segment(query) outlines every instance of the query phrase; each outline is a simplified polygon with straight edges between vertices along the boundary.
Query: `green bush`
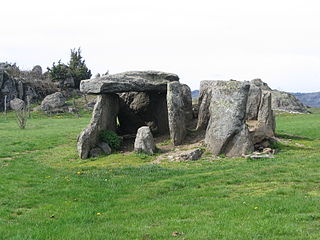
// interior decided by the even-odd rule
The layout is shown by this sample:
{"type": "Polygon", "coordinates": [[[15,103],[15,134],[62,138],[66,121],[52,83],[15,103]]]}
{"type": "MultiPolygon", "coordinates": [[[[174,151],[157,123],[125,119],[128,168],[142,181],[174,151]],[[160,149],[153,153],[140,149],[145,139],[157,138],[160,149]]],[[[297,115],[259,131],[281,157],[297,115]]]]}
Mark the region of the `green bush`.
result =
{"type": "Polygon", "coordinates": [[[111,148],[111,149],[116,150],[120,148],[122,142],[122,138],[118,136],[115,132],[108,130],[102,130],[99,134],[99,139],[104,142],[108,143],[111,148]]]}

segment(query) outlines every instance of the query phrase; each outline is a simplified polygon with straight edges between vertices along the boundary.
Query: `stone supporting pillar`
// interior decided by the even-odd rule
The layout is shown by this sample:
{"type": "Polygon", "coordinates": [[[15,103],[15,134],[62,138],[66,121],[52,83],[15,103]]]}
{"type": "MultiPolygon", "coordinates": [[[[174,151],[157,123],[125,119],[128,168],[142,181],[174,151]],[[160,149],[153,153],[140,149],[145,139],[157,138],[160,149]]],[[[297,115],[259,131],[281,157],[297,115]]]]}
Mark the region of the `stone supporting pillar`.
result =
{"type": "Polygon", "coordinates": [[[168,83],[167,92],[167,98],[168,116],[170,135],[171,140],[174,145],[180,145],[184,139],[186,135],[186,125],[185,118],[186,120],[184,109],[184,104],[182,98],[182,85],[178,82],[170,82],[172,83],[168,83]]]}
{"type": "Polygon", "coordinates": [[[85,159],[89,157],[90,150],[96,146],[99,142],[99,134],[101,130],[109,130],[116,131],[116,120],[119,109],[119,99],[118,95],[114,94],[102,94],[97,97],[97,101],[94,108],[91,121],[87,127],[81,133],[78,138],[77,148],[79,153],[80,158],[85,159]]]}

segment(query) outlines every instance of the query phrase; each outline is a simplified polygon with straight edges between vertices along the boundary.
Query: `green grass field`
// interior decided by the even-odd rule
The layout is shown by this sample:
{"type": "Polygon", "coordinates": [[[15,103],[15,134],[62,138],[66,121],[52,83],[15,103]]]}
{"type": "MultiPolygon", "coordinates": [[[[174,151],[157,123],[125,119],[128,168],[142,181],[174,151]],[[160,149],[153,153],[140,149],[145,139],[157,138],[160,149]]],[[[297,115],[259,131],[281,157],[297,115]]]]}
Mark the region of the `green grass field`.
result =
{"type": "Polygon", "coordinates": [[[259,160],[223,158],[215,161],[204,159],[194,162],[178,163],[168,162],[156,165],[150,163],[155,157],[116,154],[92,160],[79,160],[76,150],[76,137],[89,121],[89,115],[79,118],[68,116],[50,118],[39,115],[29,120],[25,130],[19,130],[12,113],[7,120],[0,116],[0,240],[56,240],[155,239],[246,239],[320,239],[320,112],[309,115],[282,115],[277,117],[277,134],[284,141],[276,145],[281,149],[274,159],[263,159],[259,160]]]}

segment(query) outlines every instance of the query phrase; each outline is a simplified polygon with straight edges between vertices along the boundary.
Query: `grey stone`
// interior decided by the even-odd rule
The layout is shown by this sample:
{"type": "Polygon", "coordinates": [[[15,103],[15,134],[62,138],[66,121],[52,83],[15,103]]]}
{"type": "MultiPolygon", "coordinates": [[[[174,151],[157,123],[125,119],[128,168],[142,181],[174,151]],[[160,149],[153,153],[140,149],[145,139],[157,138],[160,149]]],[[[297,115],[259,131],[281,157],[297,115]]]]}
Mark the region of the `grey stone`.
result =
{"type": "Polygon", "coordinates": [[[134,150],[137,152],[143,152],[148,154],[152,154],[154,153],[156,148],[155,145],[153,137],[149,127],[147,126],[143,126],[138,129],[137,134],[135,140],[134,146],[134,150]]]}
{"type": "Polygon", "coordinates": [[[192,160],[192,161],[200,159],[203,153],[203,150],[199,148],[195,149],[193,149],[185,151],[181,153],[177,156],[178,159],[183,161],[192,160]]]}
{"type": "Polygon", "coordinates": [[[211,101],[212,91],[213,90],[212,85],[213,85],[215,81],[211,81],[207,80],[205,81],[201,81],[200,84],[200,90],[198,102],[198,116],[197,129],[200,130],[206,129],[210,118],[210,114],[209,110],[211,101]]]}
{"type": "Polygon", "coordinates": [[[167,97],[168,116],[170,135],[171,140],[174,146],[175,145],[180,145],[183,141],[186,135],[186,125],[185,120],[184,105],[182,99],[182,87],[180,83],[178,82],[172,82],[168,84],[167,97]]]}
{"type": "Polygon", "coordinates": [[[246,107],[250,85],[246,82],[228,81],[212,81],[211,86],[212,90],[211,94],[210,113],[210,118],[206,132],[205,141],[209,151],[216,155],[224,154],[229,157],[239,157],[253,151],[253,144],[251,140],[247,126],[245,123],[246,117],[246,107]]]}
{"type": "Polygon", "coordinates": [[[64,106],[65,104],[66,99],[65,98],[61,92],[58,92],[51,94],[45,97],[42,102],[41,105],[41,109],[45,111],[50,111],[50,110],[64,106]]]}
{"type": "Polygon", "coordinates": [[[189,86],[183,83],[181,89],[182,93],[183,109],[185,113],[185,117],[186,123],[187,124],[191,122],[193,118],[193,114],[192,99],[191,90],[189,86]]]}
{"type": "Polygon", "coordinates": [[[99,156],[103,154],[103,152],[101,148],[97,147],[90,150],[90,157],[93,157],[94,158],[99,156]]]}
{"type": "Polygon", "coordinates": [[[250,82],[254,85],[265,91],[267,91],[271,92],[272,98],[272,110],[282,111],[292,113],[309,113],[306,106],[299,101],[295,96],[289,93],[276,90],[272,90],[269,86],[260,79],[255,79],[250,82]]]}
{"type": "Polygon", "coordinates": [[[175,74],[155,71],[134,71],[132,72],[127,72],[104,76],[92,79],[86,80],[81,81],[80,86],[80,90],[85,93],[97,94],[108,93],[136,92],[154,91],[165,92],[167,91],[167,83],[174,81],[179,81],[179,77],[175,74]]]}
{"type": "Polygon", "coordinates": [[[96,145],[103,151],[103,153],[107,155],[111,154],[112,150],[109,145],[109,144],[104,142],[100,142],[96,145]]]}
{"type": "Polygon", "coordinates": [[[114,94],[104,94],[97,97],[97,101],[94,108],[91,120],[89,124],[81,133],[78,138],[77,147],[79,154],[80,158],[84,159],[88,158],[90,150],[96,146],[99,142],[99,134],[101,130],[109,130],[116,131],[116,119],[119,109],[119,99],[118,95],[114,94]]]}
{"type": "Polygon", "coordinates": [[[250,134],[252,138],[254,144],[256,144],[272,138],[273,136],[274,138],[275,128],[275,118],[273,112],[271,108],[271,92],[267,91],[262,91],[258,112],[256,120],[248,120],[247,122],[249,129],[250,134]]]}
{"type": "Polygon", "coordinates": [[[21,110],[25,108],[25,102],[22,100],[18,98],[14,98],[14,99],[10,101],[10,108],[13,110],[21,110]]]}
{"type": "Polygon", "coordinates": [[[248,97],[246,110],[247,116],[247,120],[256,120],[258,119],[258,115],[261,98],[262,93],[262,89],[254,84],[250,84],[250,88],[248,97]]]}

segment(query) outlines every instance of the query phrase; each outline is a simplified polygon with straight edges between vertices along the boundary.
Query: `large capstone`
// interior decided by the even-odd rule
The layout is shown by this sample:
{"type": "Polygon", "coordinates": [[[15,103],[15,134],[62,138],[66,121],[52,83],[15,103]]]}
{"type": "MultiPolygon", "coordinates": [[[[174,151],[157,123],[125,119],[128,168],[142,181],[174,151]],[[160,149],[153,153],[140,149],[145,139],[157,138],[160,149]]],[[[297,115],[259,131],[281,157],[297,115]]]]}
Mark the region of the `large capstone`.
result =
{"type": "Polygon", "coordinates": [[[117,125],[116,119],[119,109],[119,99],[118,95],[114,94],[104,94],[97,97],[97,101],[94,108],[91,121],[87,127],[83,130],[78,139],[77,147],[80,157],[80,158],[84,159],[90,157],[90,150],[96,147],[99,143],[99,133],[103,130],[107,130],[116,131],[116,123],[117,125]]]}
{"type": "Polygon", "coordinates": [[[210,118],[206,132],[205,141],[209,151],[216,155],[224,154],[229,157],[238,157],[253,151],[253,145],[246,123],[246,107],[250,86],[247,82],[229,81],[213,81],[210,83],[211,91],[211,99],[209,111],[210,118]]]}
{"type": "Polygon", "coordinates": [[[179,81],[179,77],[175,74],[168,73],[155,71],[134,71],[132,72],[127,72],[116,74],[111,75],[107,75],[89,80],[85,80],[81,81],[80,86],[80,90],[84,93],[97,94],[110,93],[133,92],[143,92],[150,91],[167,92],[167,83],[170,82],[179,81]]]}
{"type": "Polygon", "coordinates": [[[152,133],[151,132],[149,127],[147,126],[143,126],[138,129],[137,134],[135,139],[134,148],[135,151],[140,153],[140,152],[149,154],[153,154],[154,153],[156,149],[152,133]]]}
{"type": "Polygon", "coordinates": [[[170,134],[171,139],[173,144],[177,145],[181,144],[184,139],[186,135],[186,119],[184,110],[184,106],[182,94],[183,94],[182,89],[182,85],[178,82],[172,82],[168,84],[167,97],[168,115],[170,134]]]}

